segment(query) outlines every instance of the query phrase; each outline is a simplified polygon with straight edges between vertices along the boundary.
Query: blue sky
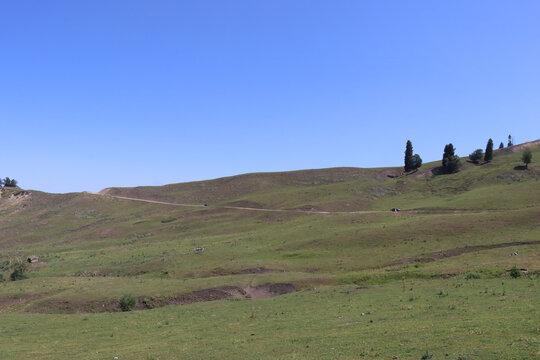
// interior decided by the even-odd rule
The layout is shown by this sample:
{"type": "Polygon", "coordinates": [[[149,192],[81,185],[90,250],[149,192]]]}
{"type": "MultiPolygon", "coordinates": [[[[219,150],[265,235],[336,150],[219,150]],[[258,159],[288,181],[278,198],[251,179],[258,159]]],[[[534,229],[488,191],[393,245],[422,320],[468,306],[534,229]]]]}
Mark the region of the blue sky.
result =
{"type": "Polygon", "coordinates": [[[213,178],[249,172],[277,171],[344,166],[368,167],[401,166],[407,138],[425,161],[440,160],[445,143],[452,142],[462,157],[485,144],[490,136],[497,145],[511,133],[517,142],[540,139],[540,2],[536,1],[233,1],[211,1],[59,0],[55,1],[5,1],[0,6],[0,97],[1,149],[0,176],[16,177],[22,187],[53,192],[96,191],[109,186],[155,185],[213,178]]]}

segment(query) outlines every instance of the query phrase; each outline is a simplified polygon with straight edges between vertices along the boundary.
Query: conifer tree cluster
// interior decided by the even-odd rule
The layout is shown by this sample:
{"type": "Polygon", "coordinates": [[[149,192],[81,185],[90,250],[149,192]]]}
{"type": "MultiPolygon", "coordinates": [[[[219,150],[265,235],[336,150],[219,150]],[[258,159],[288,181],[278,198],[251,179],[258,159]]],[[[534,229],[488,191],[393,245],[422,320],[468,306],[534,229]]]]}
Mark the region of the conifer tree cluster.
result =
{"type": "Polygon", "coordinates": [[[508,145],[506,146],[510,147],[513,146],[513,139],[511,135],[508,135],[508,145]]]}
{"type": "Polygon", "coordinates": [[[445,173],[454,173],[458,171],[459,169],[460,164],[460,160],[459,156],[455,155],[455,149],[452,143],[445,145],[442,162],[442,167],[445,173]]]}
{"type": "Polygon", "coordinates": [[[406,146],[404,162],[404,168],[405,172],[407,172],[415,170],[421,167],[422,163],[422,161],[421,157],[417,154],[413,154],[413,149],[412,144],[410,140],[408,140],[406,146]]]}
{"type": "Polygon", "coordinates": [[[0,179],[0,186],[9,187],[16,187],[18,182],[14,179],[9,179],[11,178],[7,177],[3,179],[0,179]]]}

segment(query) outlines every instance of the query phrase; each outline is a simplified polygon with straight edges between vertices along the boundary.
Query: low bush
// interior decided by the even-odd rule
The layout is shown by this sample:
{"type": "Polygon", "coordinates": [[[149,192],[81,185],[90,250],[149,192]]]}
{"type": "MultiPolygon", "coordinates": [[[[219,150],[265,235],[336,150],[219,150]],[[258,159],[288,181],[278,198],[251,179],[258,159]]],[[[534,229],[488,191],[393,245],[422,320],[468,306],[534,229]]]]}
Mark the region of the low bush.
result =
{"type": "Polygon", "coordinates": [[[476,279],[480,279],[481,277],[482,276],[478,273],[473,271],[474,272],[469,272],[465,275],[465,279],[467,280],[476,279]]]}
{"type": "Polygon", "coordinates": [[[124,295],[120,300],[119,305],[122,311],[131,311],[135,306],[137,302],[136,298],[131,295],[124,295]]]}
{"type": "Polygon", "coordinates": [[[515,265],[510,271],[510,276],[513,278],[519,278],[521,275],[521,271],[515,265]]]}
{"type": "Polygon", "coordinates": [[[28,268],[27,264],[24,260],[18,259],[13,266],[13,271],[10,275],[10,278],[12,281],[23,280],[27,278],[26,274],[25,274],[28,268]]]}

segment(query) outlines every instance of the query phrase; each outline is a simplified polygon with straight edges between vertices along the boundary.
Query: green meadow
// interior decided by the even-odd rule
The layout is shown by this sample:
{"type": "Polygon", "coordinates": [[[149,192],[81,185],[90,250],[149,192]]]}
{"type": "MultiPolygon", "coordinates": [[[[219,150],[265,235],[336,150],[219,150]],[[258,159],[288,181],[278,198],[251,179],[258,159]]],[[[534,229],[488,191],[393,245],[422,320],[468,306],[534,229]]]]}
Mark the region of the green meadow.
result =
{"type": "Polygon", "coordinates": [[[439,162],[426,164],[415,173],[403,174],[400,168],[357,169],[341,168],[243,175],[201,182],[152,187],[104,189],[100,194],[83,193],[55,194],[6,188],[0,199],[0,307],[0,359],[303,359],[536,359],[540,357],[540,260],[540,172],[537,165],[540,154],[539,142],[529,143],[534,159],[527,169],[520,165],[522,145],[495,151],[494,160],[477,166],[462,159],[463,166],[457,174],[441,175],[438,171],[439,162]],[[28,265],[25,280],[10,281],[13,261],[38,256],[39,261],[28,265]],[[118,302],[129,293],[138,303],[132,311],[122,312],[118,302]],[[169,204],[123,199],[118,197],[164,202],[169,204]],[[250,290],[262,296],[250,299],[250,290]]]}

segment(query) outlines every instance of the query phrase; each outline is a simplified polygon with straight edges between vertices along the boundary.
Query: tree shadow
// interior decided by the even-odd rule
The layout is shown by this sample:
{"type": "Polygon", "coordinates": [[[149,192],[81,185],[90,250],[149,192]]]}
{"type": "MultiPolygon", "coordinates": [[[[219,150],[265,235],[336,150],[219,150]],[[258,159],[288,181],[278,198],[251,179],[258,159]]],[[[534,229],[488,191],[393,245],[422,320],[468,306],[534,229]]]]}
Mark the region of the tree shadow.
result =
{"type": "Polygon", "coordinates": [[[446,173],[442,166],[438,166],[440,167],[436,167],[431,170],[431,173],[434,175],[442,175],[446,174],[446,173]]]}
{"type": "Polygon", "coordinates": [[[528,167],[527,167],[523,165],[517,165],[519,166],[515,166],[514,169],[515,170],[528,170],[528,167]]]}
{"type": "Polygon", "coordinates": [[[466,160],[466,162],[472,164],[480,166],[483,165],[487,164],[491,161],[478,161],[466,160]]]}

